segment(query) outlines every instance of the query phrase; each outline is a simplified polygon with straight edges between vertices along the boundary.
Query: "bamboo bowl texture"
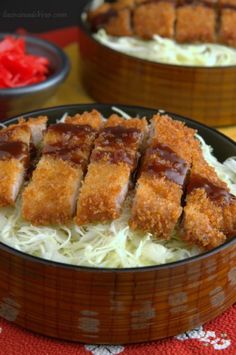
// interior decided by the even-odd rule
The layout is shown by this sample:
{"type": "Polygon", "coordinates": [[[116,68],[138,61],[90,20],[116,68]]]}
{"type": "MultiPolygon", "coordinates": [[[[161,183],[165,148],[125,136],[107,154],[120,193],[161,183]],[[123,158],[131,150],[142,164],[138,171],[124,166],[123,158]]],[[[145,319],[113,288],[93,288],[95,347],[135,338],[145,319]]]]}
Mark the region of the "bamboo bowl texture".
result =
{"type": "MultiPolygon", "coordinates": [[[[125,269],[104,269],[72,266],[44,260],[24,254],[0,243],[0,315],[9,321],[38,333],[53,337],[86,343],[103,344],[112,344],[129,343],[149,341],[171,336],[181,333],[206,322],[220,314],[236,301],[236,242],[235,238],[219,247],[199,256],[183,261],[160,266],[125,269]]],[[[203,137],[215,150],[215,155],[221,160],[236,154],[236,145],[233,141],[212,129],[193,121],[174,115],[170,116],[185,121],[190,126],[198,130],[203,137]]],[[[75,105],[46,109],[23,115],[25,117],[41,115],[48,115],[51,124],[66,112],[72,114],[95,108],[107,116],[111,113],[111,107],[107,105],[75,105]]],[[[157,111],[133,107],[120,106],[124,111],[133,116],[138,113],[150,117],[157,111]]],[[[16,117],[6,123],[16,122],[16,117]]]]}
{"type": "MultiPolygon", "coordinates": [[[[181,66],[157,63],[136,58],[111,49],[101,44],[92,37],[91,33],[81,18],[79,21],[79,35],[81,74],[82,81],[87,91],[96,101],[100,102],[111,103],[116,102],[121,104],[138,105],[147,107],[160,108],[193,118],[208,125],[215,126],[236,124],[236,66],[210,68],[187,66],[181,66]]],[[[84,11],[88,8],[87,4],[84,11]]]]}

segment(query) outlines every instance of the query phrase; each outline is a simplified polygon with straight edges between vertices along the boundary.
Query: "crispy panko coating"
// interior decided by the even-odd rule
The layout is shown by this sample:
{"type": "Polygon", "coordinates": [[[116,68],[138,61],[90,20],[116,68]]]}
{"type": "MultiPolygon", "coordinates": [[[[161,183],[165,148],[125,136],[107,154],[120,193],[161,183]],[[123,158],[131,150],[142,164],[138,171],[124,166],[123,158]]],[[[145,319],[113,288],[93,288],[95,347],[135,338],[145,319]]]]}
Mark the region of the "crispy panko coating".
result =
{"type": "Polygon", "coordinates": [[[27,125],[23,125],[20,123],[14,124],[0,130],[0,206],[14,205],[16,199],[23,183],[26,170],[29,164],[30,154],[31,130],[27,125]]]}
{"type": "Polygon", "coordinates": [[[233,236],[236,232],[236,198],[230,195],[227,185],[219,179],[214,169],[204,160],[199,143],[195,140],[193,148],[193,163],[187,190],[186,205],[184,208],[184,216],[181,227],[182,228],[181,233],[183,239],[207,249],[213,248],[223,243],[227,237],[233,236]]]}
{"type": "Polygon", "coordinates": [[[89,157],[97,132],[103,122],[101,116],[98,112],[95,111],[67,118],[65,123],[60,123],[50,126],[44,136],[43,156],[37,166],[30,183],[26,188],[23,194],[23,208],[22,206],[23,217],[34,224],[44,225],[51,224],[68,223],[71,219],[75,211],[76,202],[81,181],[85,170],[87,166],[89,157]]]}
{"type": "Polygon", "coordinates": [[[79,183],[83,175],[82,169],[78,167],[74,167],[62,160],[44,156],[37,165],[37,169],[34,171],[31,183],[26,187],[23,193],[22,214],[25,219],[36,225],[59,224],[63,224],[69,222],[74,212],[75,202],[79,187],[79,183]]]}
{"type": "Polygon", "coordinates": [[[10,206],[15,204],[15,201],[18,194],[24,178],[24,165],[16,159],[12,159],[8,160],[0,160],[0,207],[10,206]]]}
{"type": "Polygon", "coordinates": [[[90,11],[88,14],[88,19],[90,22],[93,30],[97,30],[100,28],[104,28],[110,35],[117,36],[129,36],[133,34],[133,31],[131,25],[131,10],[135,4],[135,0],[121,0],[111,4],[109,3],[105,3],[100,6],[94,10],[90,11]]]}
{"type": "Polygon", "coordinates": [[[200,4],[195,6],[193,5],[187,5],[180,7],[176,10],[177,15],[176,30],[176,40],[179,42],[187,42],[191,43],[196,42],[215,42],[216,16],[215,10],[209,7],[200,4]]]}
{"type": "Polygon", "coordinates": [[[41,141],[42,141],[43,137],[43,133],[45,132],[47,124],[48,118],[47,116],[39,116],[35,118],[30,118],[26,121],[23,119],[20,120],[20,123],[25,124],[30,128],[31,132],[32,144],[33,142],[34,146],[38,146],[41,141]]]}
{"type": "Polygon", "coordinates": [[[131,36],[133,35],[133,31],[131,25],[131,14],[129,9],[123,9],[119,11],[118,11],[116,16],[112,16],[109,20],[104,26],[104,28],[109,35],[116,36],[131,36]]]}
{"type": "Polygon", "coordinates": [[[234,47],[236,47],[236,0],[235,3],[235,9],[223,9],[221,12],[220,28],[219,35],[219,41],[224,44],[234,47]]]}
{"type": "Polygon", "coordinates": [[[7,127],[0,130],[0,142],[21,142],[27,145],[29,145],[31,140],[31,132],[30,127],[24,124],[19,123],[17,124],[13,124],[7,127]]]}
{"type": "Polygon", "coordinates": [[[147,128],[147,124],[146,120],[134,119],[126,120],[116,115],[112,115],[108,120],[95,143],[95,148],[92,153],[91,160],[86,177],[81,189],[77,205],[77,212],[76,223],[80,225],[95,222],[105,222],[119,217],[122,205],[128,190],[130,175],[135,168],[137,163],[138,153],[145,135],[147,128]]]}
{"type": "Polygon", "coordinates": [[[136,35],[142,38],[147,39],[151,39],[155,34],[160,36],[169,38],[173,38],[174,34],[175,12],[175,7],[173,3],[161,1],[156,3],[146,4],[139,6],[134,10],[133,20],[134,26],[134,31],[136,35]]]}
{"type": "Polygon", "coordinates": [[[182,211],[181,200],[183,193],[183,187],[189,171],[191,162],[191,153],[189,149],[189,143],[194,138],[195,131],[185,126],[179,121],[175,121],[166,115],[165,116],[155,115],[152,120],[152,130],[148,148],[144,156],[141,168],[141,173],[137,183],[135,195],[132,208],[130,223],[131,228],[140,230],[154,234],[157,238],[168,239],[171,237],[172,233],[175,228],[182,211]]]}
{"type": "Polygon", "coordinates": [[[89,165],[84,184],[82,186],[78,201],[76,222],[81,225],[93,222],[104,222],[118,218],[120,214],[120,209],[119,196],[123,199],[127,192],[128,188],[128,183],[130,175],[130,168],[125,164],[116,164],[112,165],[108,162],[94,162],[89,165]]]}
{"type": "Polygon", "coordinates": [[[91,112],[85,112],[81,114],[77,114],[71,117],[72,116],[69,116],[65,119],[65,123],[81,125],[88,125],[92,127],[93,129],[98,130],[101,128],[102,121],[102,117],[100,113],[96,110],[92,110],[91,112]]]}
{"type": "Polygon", "coordinates": [[[236,0],[219,0],[219,7],[222,8],[233,8],[231,9],[235,8],[236,10],[236,0]]]}

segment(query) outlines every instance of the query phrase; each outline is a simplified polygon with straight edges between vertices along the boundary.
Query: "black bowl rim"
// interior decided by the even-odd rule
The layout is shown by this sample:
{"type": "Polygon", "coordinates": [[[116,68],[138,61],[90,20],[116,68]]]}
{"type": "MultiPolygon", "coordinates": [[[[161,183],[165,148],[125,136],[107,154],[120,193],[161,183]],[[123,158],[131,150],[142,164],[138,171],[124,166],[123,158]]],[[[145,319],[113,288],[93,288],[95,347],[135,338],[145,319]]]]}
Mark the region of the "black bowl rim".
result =
{"type": "MultiPolygon", "coordinates": [[[[20,251],[4,243],[0,242],[0,249],[4,250],[14,255],[35,263],[53,267],[87,272],[108,273],[112,273],[143,272],[147,272],[171,269],[180,266],[186,265],[196,261],[206,260],[210,256],[214,255],[223,250],[230,247],[236,243],[236,236],[221,245],[208,251],[202,253],[182,260],[164,264],[139,267],[123,268],[110,268],[86,266],[80,266],[71,264],[67,264],[37,257],[20,251]]],[[[83,108],[83,110],[90,110],[94,109],[101,110],[105,108],[110,108],[115,107],[124,111],[128,108],[136,110],[146,110],[153,114],[152,110],[157,112],[162,109],[141,107],[143,106],[98,103],[89,103],[87,104],[73,104],[57,106],[26,112],[20,115],[15,116],[2,121],[0,122],[8,124],[15,122],[18,118],[27,116],[27,118],[42,115],[49,115],[52,111],[62,110],[66,113],[68,109],[77,108],[83,108]]],[[[175,119],[181,118],[187,123],[193,123],[205,129],[210,132],[222,137],[227,141],[236,147],[236,142],[215,129],[187,117],[166,111],[163,111],[175,119]]]]}
{"type": "Polygon", "coordinates": [[[235,65],[221,66],[216,66],[212,67],[204,66],[182,65],[167,63],[156,62],[152,60],[148,60],[136,57],[113,49],[103,44],[94,38],[88,28],[86,27],[85,22],[82,17],[83,14],[86,13],[88,8],[92,1],[93,0],[89,0],[83,8],[81,14],[80,12],[79,21],[79,28],[95,43],[99,45],[104,48],[105,48],[114,53],[116,53],[122,57],[126,57],[131,58],[135,60],[139,63],[143,65],[149,65],[146,63],[149,63],[155,66],[159,66],[162,67],[188,70],[192,70],[197,69],[197,70],[206,71],[211,70],[209,71],[224,70],[229,70],[236,69],[236,63],[235,65]]]}
{"type": "Polygon", "coordinates": [[[34,84],[30,85],[13,88],[0,89],[0,97],[13,97],[17,95],[28,94],[32,94],[49,88],[50,87],[56,86],[63,82],[69,73],[70,69],[70,63],[68,57],[64,51],[56,45],[47,40],[36,37],[29,35],[10,33],[0,32],[0,39],[4,38],[5,36],[9,36],[17,38],[22,38],[26,40],[26,44],[29,43],[33,43],[49,49],[53,50],[56,54],[61,60],[61,66],[60,70],[57,70],[45,80],[39,83],[34,84]]]}

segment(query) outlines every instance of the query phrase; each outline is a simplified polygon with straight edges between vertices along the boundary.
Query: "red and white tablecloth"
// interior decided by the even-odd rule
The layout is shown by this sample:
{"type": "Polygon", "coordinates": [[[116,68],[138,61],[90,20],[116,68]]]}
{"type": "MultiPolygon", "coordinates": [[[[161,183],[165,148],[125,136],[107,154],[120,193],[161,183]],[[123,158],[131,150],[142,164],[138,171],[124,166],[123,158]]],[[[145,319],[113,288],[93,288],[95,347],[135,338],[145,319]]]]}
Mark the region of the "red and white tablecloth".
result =
{"type": "Polygon", "coordinates": [[[0,354],[3,355],[92,355],[111,355],[115,354],[128,355],[158,355],[185,355],[198,354],[202,355],[219,354],[236,355],[236,304],[223,314],[207,324],[172,338],[154,342],[130,345],[109,346],[95,345],[87,345],[57,340],[34,334],[4,320],[0,318],[0,354]]]}

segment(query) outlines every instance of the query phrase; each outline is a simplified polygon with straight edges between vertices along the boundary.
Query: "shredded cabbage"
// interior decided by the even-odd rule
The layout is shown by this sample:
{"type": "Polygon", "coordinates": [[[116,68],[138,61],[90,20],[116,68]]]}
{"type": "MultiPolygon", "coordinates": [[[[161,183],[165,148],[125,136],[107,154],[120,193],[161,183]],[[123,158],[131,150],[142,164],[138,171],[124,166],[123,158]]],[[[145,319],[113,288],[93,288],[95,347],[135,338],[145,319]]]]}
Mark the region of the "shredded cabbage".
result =
{"type": "MultiPolygon", "coordinates": [[[[133,231],[129,228],[128,222],[130,215],[130,207],[132,200],[132,194],[126,200],[122,214],[119,219],[107,224],[91,224],[86,226],[80,227],[74,224],[67,226],[60,226],[40,227],[34,226],[22,219],[21,214],[21,198],[18,199],[15,208],[12,207],[2,208],[0,212],[0,241],[22,252],[46,259],[64,263],[83,266],[112,268],[136,267],[163,264],[184,259],[201,253],[201,249],[195,246],[191,246],[180,239],[176,232],[174,232],[171,240],[155,240],[150,233],[144,233],[133,231]]],[[[197,137],[200,141],[205,159],[214,167],[219,177],[226,182],[232,193],[236,195],[236,157],[232,157],[228,159],[222,164],[212,155],[212,148],[205,143],[201,136],[197,135],[197,137]]]]}
{"type": "Polygon", "coordinates": [[[135,57],[157,62],[164,63],[182,65],[201,66],[206,67],[223,66],[236,65],[236,50],[232,48],[223,45],[207,43],[208,44],[177,44],[174,40],[160,37],[159,35],[154,35],[152,40],[144,40],[134,37],[114,37],[107,34],[103,28],[93,35],[99,42],[113,49],[135,57]]]}
{"type": "Polygon", "coordinates": [[[21,216],[21,199],[18,200],[15,208],[2,208],[0,215],[0,241],[20,251],[42,258],[70,264],[96,267],[117,268],[132,267],[162,264],[179,260],[184,259],[199,253],[200,249],[194,246],[190,247],[184,242],[179,239],[176,233],[174,233],[172,239],[168,241],[155,241],[149,233],[144,234],[139,232],[135,232],[130,229],[128,225],[128,221],[130,214],[131,195],[126,201],[123,212],[120,218],[111,223],[103,224],[92,224],[85,227],[79,227],[74,224],[68,227],[64,226],[52,227],[36,227],[23,220],[21,216]]]}

